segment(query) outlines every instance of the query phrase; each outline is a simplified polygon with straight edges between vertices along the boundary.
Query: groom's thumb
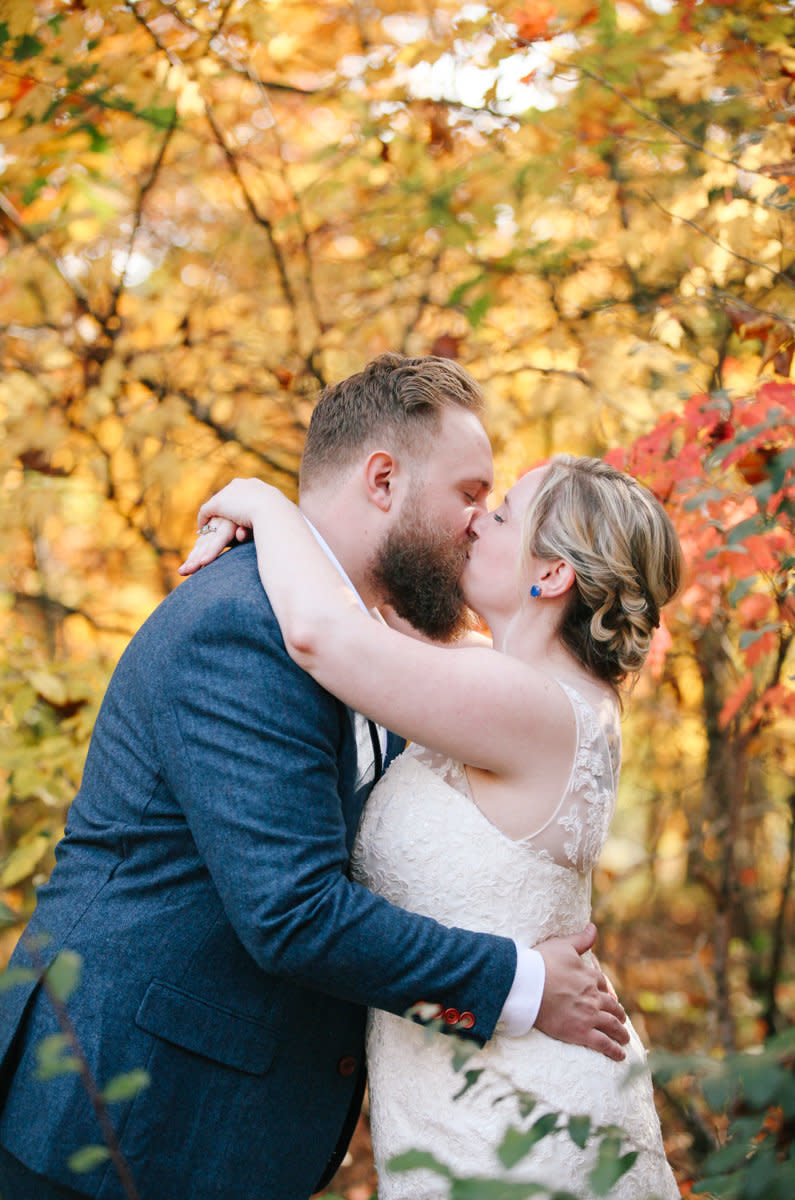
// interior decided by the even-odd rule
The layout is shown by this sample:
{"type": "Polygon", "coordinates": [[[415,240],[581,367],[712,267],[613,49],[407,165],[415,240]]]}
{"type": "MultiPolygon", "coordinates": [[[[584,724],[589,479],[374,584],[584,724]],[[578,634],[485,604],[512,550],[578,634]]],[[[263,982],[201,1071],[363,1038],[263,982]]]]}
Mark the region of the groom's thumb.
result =
{"type": "Polygon", "coordinates": [[[581,932],[566,939],[570,941],[577,953],[581,955],[591,949],[595,942],[597,931],[594,923],[589,923],[581,932]]]}

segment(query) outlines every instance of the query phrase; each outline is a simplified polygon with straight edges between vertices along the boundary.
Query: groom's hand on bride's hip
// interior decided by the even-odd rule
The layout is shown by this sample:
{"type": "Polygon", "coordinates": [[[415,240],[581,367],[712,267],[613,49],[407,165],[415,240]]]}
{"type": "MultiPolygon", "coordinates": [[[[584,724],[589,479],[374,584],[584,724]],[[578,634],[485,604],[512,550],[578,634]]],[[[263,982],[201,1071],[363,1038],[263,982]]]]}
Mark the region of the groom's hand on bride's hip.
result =
{"type": "Polygon", "coordinates": [[[592,959],[583,957],[595,941],[596,929],[590,924],[581,934],[552,938],[534,947],[542,954],[545,966],[545,984],[540,1008],[534,1027],[556,1039],[588,1047],[620,1062],[625,1056],[623,1048],[630,1039],[625,1025],[626,1014],[606,978],[592,959]]]}

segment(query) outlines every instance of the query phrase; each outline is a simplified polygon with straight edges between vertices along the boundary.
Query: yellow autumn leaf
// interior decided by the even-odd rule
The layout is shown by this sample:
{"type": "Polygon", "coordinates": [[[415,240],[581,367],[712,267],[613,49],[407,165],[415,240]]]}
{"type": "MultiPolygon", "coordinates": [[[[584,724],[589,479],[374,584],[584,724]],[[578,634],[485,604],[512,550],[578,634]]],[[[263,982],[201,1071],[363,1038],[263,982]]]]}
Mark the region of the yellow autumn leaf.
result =
{"type": "Polygon", "coordinates": [[[32,875],[38,865],[42,860],[49,849],[51,844],[51,839],[47,834],[39,833],[33,837],[18,844],[5,859],[0,870],[0,885],[5,888],[13,887],[32,875]]]}
{"type": "Polygon", "coordinates": [[[688,50],[676,52],[663,56],[662,61],[666,68],[661,77],[655,82],[651,90],[654,96],[676,95],[686,103],[709,99],[715,86],[716,60],[715,56],[698,47],[694,47],[688,50]]]}
{"type": "Polygon", "coordinates": [[[35,8],[30,0],[0,0],[0,22],[7,25],[9,34],[12,38],[16,38],[30,31],[33,26],[37,16],[35,8]]]}

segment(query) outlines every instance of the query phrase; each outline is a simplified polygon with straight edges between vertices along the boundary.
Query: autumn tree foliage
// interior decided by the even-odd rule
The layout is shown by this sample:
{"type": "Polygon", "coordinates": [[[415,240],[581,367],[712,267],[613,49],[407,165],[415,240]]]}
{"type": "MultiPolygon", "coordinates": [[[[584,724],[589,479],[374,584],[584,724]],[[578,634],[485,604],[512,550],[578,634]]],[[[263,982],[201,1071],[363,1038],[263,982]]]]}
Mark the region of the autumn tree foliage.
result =
{"type": "Polygon", "coordinates": [[[125,641],[174,582],[200,500],[234,474],[259,474],[294,495],[302,440],[318,389],[386,349],[455,356],[485,384],[499,485],[554,450],[602,454],[626,446],[619,459],[666,498],[687,546],[690,583],[628,717],[622,805],[596,904],[629,999],[658,1043],[740,1045],[791,1018],[792,738],[792,457],[795,258],[795,14],[788,0],[500,0],[493,3],[331,0],[0,0],[0,520],[0,660],[3,666],[0,883],[7,905],[24,914],[49,867],[107,676],[125,641]],[[642,942],[642,917],[664,922],[688,986],[673,978],[652,933],[637,987],[619,936],[642,942]],[[650,951],[659,950],[660,972],[651,983],[650,951]]]}
{"type": "Polygon", "coordinates": [[[701,786],[693,802],[681,794],[676,796],[677,815],[687,814],[687,877],[700,892],[711,915],[715,966],[715,1004],[721,1040],[728,1050],[737,1044],[729,975],[732,938],[759,953],[755,980],[764,999],[763,1018],[773,1031],[782,1017],[776,998],[793,866],[795,690],[792,686],[795,630],[795,385],[769,381],[736,398],[720,392],[693,396],[679,413],[669,415],[626,450],[611,453],[611,460],[645,481],[665,503],[674,517],[688,562],[688,577],[680,608],[676,641],[665,626],[652,656],[654,673],[695,696],[703,738],[701,786]],[[767,843],[773,825],[778,825],[787,851],[770,859],[767,843]]]}

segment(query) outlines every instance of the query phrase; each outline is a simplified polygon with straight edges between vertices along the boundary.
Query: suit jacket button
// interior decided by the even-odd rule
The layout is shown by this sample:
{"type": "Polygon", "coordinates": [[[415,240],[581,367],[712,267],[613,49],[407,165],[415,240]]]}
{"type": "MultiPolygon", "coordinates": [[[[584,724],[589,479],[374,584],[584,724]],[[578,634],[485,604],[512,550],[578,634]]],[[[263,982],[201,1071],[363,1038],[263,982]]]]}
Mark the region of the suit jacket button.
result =
{"type": "Polygon", "coordinates": [[[451,1025],[457,1024],[460,1018],[459,1010],[451,1007],[445,1010],[443,1014],[443,1019],[446,1024],[451,1025]]]}
{"type": "Polygon", "coordinates": [[[458,1024],[462,1029],[470,1029],[474,1027],[475,1021],[474,1014],[466,1010],[465,1012],[461,1013],[458,1024]]]}
{"type": "Polygon", "coordinates": [[[350,1077],[356,1070],[358,1065],[358,1061],[354,1056],[346,1055],[340,1059],[337,1066],[338,1074],[343,1077],[350,1077]]]}

